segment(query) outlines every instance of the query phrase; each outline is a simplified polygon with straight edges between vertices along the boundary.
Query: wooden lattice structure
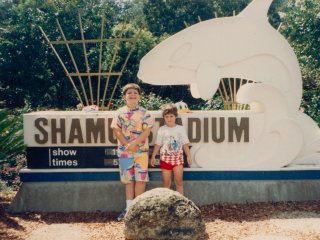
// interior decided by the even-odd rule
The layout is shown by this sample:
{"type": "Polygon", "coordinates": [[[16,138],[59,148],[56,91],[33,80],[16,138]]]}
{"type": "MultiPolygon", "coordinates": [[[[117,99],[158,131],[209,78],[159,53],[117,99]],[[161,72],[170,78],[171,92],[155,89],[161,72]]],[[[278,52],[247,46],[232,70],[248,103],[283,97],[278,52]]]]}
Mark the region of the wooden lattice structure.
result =
{"type": "Polygon", "coordinates": [[[123,38],[125,23],[122,27],[119,38],[104,38],[105,19],[101,16],[101,24],[100,39],[85,39],[84,34],[81,17],[78,13],[79,27],[81,35],[81,39],[77,40],[67,40],[67,39],[58,19],[56,19],[57,26],[63,40],[50,41],[47,35],[41,27],[39,27],[43,35],[57,57],[77,96],[82,106],[96,105],[101,109],[108,109],[113,98],[116,89],[119,83],[129,59],[134,50],[141,31],[141,29],[134,38],[123,38]],[[95,71],[91,71],[91,67],[88,58],[88,44],[95,44],[93,43],[99,44],[99,58],[98,69],[95,71]],[[131,43],[130,50],[118,72],[113,71],[120,46],[123,42],[127,42],[131,43]],[[81,61],[80,64],[85,64],[86,72],[80,72],[79,69],[79,59],[76,60],[70,46],[74,44],[81,44],[82,46],[84,57],[84,61],[81,61]],[[66,47],[72,63],[74,72],[68,69],[66,65],[63,61],[54,45],[61,45],[66,47]],[[103,70],[102,65],[103,51],[108,48],[106,46],[107,43],[113,43],[114,45],[111,62],[107,63],[108,69],[103,70]],[[111,77],[117,77],[111,94],[107,97],[108,87],[111,77]],[[105,107],[105,102],[107,98],[109,100],[107,107],[105,107]],[[76,84],[75,78],[79,80],[79,84],[76,84]],[[92,89],[94,85],[96,86],[96,89],[92,89]],[[97,81],[97,83],[93,84],[93,81],[97,81]],[[84,86],[88,84],[88,87],[84,86]]]}
{"type": "Polygon", "coordinates": [[[220,82],[219,89],[218,87],[219,94],[222,99],[225,111],[226,110],[245,110],[249,109],[249,105],[247,104],[242,104],[237,102],[236,99],[237,93],[241,86],[242,86],[248,83],[255,83],[254,81],[245,79],[233,78],[222,78],[220,82]]]}

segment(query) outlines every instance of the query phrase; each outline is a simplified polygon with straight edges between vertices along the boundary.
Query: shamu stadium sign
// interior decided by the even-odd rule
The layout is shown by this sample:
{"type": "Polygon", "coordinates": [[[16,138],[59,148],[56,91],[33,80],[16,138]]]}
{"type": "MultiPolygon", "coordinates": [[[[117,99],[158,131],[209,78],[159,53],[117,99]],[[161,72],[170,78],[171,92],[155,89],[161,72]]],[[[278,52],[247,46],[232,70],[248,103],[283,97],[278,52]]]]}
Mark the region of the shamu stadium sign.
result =
{"type": "MultiPolygon", "coordinates": [[[[24,115],[24,122],[25,142],[27,145],[27,150],[28,168],[94,168],[113,167],[118,165],[116,148],[117,141],[110,126],[115,112],[109,111],[110,112],[89,113],[74,111],[64,112],[52,111],[46,112],[36,112],[24,115]]],[[[180,114],[177,122],[185,127],[190,141],[190,147],[201,144],[215,144],[223,146],[231,144],[242,144],[246,145],[250,143],[250,132],[255,130],[250,128],[250,121],[255,121],[257,116],[244,115],[240,113],[236,114],[230,112],[212,111],[196,111],[196,112],[180,114]]],[[[151,112],[155,119],[155,124],[149,137],[149,141],[152,148],[158,128],[164,123],[159,111],[151,112]]]]}

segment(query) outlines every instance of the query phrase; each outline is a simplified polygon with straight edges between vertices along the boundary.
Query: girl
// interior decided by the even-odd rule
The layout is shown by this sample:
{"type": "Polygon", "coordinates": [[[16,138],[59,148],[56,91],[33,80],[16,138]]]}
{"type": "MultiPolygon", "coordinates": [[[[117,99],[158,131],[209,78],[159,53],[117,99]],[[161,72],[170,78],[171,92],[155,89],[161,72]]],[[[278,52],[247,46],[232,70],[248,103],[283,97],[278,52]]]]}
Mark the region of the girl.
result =
{"type": "Polygon", "coordinates": [[[174,181],[177,191],[182,194],[184,193],[183,188],[183,166],[184,162],[183,157],[183,150],[187,156],[187,160],[189,167],[192,162],[188,145],[189,141],[186,133],[184,128],[180,125],[176,125],[176,119],[178,115],[178,110],[174,104],[166,104],[163,108],[162,114],[165,121],[165,125],[159,128],[153,152],[152,154],[151,165],[154,166],[156,161],[155,157],[160,148],[160,167],[162,170],[163,183],[163,187],[170,188],[171,184],[171,178],[173,170],[174,176],[174,181]]]}

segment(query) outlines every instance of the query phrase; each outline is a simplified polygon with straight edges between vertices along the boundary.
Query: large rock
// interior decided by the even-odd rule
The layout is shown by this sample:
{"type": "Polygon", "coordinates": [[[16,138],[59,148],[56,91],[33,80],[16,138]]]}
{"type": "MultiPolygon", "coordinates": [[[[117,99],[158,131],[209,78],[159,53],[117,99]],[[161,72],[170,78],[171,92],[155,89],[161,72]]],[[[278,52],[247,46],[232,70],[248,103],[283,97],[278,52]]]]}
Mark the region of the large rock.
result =
{"type": "Polygon", "coordinates": [[[164,188],[157,188],[146,192],[135,199],[132,206],[129,209],[124,219],[125,223],[124,233],[127,239],[188,239],[193,240],[203,235],[205,231],[205,225],[198,207],[193,202],[177,192],[164,188]]]}

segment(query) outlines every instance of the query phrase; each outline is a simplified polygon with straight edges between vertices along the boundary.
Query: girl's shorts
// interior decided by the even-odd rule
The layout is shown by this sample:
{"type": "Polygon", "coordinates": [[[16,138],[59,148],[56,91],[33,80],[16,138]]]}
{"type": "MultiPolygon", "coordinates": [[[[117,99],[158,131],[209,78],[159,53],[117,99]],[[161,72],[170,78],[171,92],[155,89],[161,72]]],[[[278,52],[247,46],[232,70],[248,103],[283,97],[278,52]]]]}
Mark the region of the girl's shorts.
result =
{"type": "Polygon", "coordinates": [[[160,161],[160,168],[162,169],[169,170],[173,170],[174,167],[178,166],[183,165],[183,163],[181,164],[174,165],[166,162],[164,161],[160,161]]]}

